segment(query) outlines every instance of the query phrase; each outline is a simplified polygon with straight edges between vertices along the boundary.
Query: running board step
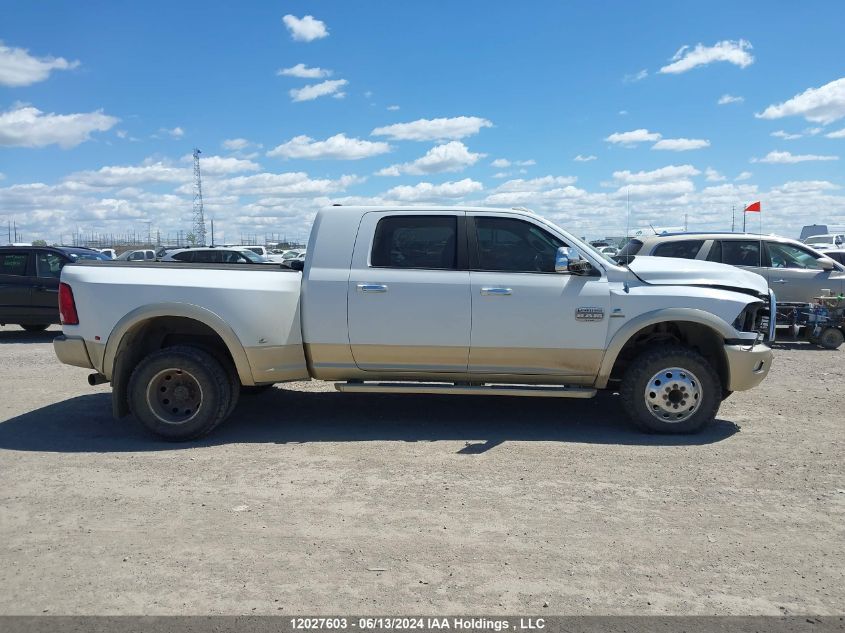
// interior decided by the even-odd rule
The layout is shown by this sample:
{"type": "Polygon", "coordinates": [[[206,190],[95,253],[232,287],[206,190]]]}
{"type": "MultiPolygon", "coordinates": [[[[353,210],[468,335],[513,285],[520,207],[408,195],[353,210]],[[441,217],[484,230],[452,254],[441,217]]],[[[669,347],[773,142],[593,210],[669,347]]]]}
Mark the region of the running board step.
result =
{"type": "Polygon", "coordinates": [[[432,384],[422,383],[379,383],[348,382],[334,384],[338,391],[345,393],[391,393],[414,394],[481,395],[539,397],[576,398],[585,399],[595,397],[597,389],[583,387],[516,385],[485,385],[481,386],[459,385],[436,383],[432,384]]]}

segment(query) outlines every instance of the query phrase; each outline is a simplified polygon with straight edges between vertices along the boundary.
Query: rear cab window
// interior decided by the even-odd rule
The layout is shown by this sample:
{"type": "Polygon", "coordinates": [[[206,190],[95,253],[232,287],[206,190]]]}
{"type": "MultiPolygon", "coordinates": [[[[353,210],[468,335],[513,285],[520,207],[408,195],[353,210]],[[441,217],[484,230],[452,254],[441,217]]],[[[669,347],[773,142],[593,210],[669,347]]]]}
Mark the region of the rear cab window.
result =
{"type": "Polygon", "coordinates": [[[424,216],[409,216],[404,215],[381,217],[376,227],[370,258],[370,266],[383,268],[428,269],[453,270],[457,269],[457,217],[436,215],[424,216]]]}

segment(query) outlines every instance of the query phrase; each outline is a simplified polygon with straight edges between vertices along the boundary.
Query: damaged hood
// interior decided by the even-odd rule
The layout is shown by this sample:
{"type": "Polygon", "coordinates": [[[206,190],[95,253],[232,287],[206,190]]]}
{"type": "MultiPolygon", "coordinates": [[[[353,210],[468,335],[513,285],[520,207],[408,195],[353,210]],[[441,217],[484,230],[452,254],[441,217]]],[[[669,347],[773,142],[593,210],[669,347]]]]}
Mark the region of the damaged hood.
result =
{"type": "Polygon", "coordinates": [[[644,282],[654,285],[680,285],[705,286],[751,290],[763,295],[768,294],[768,283],[763,276],[733,266],[712,262],[675,258],[644,256],[636,256],[628,265],[629,269],[644,282]]]}

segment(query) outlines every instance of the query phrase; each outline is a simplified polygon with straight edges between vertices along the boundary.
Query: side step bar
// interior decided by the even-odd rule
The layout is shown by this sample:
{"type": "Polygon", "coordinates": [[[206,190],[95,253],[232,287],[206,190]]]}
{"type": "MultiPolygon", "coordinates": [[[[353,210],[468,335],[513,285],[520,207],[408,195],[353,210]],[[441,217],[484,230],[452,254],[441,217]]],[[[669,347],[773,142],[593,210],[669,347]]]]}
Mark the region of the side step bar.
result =
{"type": "Polygon", "coordinates": [[[379,383],[348,382],[334,384],[338,391],[345,393],[387,393],[420,394],[475,395],[574,398],[585,399],[595,397],[597,389],[582,387],[518,385],[457,385],[441,383],[379,383]]]}

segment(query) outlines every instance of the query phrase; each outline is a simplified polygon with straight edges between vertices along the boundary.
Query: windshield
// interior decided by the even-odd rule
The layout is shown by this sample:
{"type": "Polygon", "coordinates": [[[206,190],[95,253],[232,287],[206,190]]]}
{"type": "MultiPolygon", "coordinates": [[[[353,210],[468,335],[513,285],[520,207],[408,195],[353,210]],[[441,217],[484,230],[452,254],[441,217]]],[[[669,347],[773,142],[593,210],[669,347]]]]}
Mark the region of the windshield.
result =
{"type": "Polygon", "coordinates": [[[640,251],[643,246],[643,242],[636,239],[632,239],[615,255],[615,261],[624,262],[628,262],[640,251]]]}
{"type": "Polygon", "coordinates": [[[85,260],[110,261],[110,258],[106,256],[101,253],[95,252],[87,252],[83,253],[79,252],[70,252],[66,254],[74,261],[85,260]]]}
{"type": "Polygon", "coordinates": [[[265,258],[258,255],[249,249],[245,249],[239,252],[253,263],[266,263],[267,261],[265,258]]]}
{"type": "Polygon", "coordinates": [[[834,236],[815,236],[806,239],[805,243],[809,245],[816,244],[828,244],[834,242],[834,236]]]}

